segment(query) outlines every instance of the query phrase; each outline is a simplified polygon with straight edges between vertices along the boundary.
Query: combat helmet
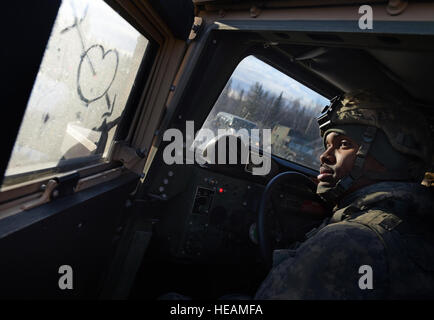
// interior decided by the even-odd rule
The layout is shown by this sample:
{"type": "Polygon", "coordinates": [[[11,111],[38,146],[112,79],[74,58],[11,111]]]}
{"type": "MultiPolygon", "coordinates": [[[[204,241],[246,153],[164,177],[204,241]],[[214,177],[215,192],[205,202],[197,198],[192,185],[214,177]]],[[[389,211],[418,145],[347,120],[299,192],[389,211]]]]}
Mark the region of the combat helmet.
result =
{"type": "Polygon", "coordinates": [[[318,191],[317,193],[328,199],[336,199],[351,187],[355,181],[363,177],[381,181],[394,180],[420,182],[432,162],[432,140],[429,126],[425,118],[408,103],[385,94],[380,94],[366,90],[358,90],[332,98],[330,105],[326,106],[320,116],[317,118],[321,135],[324,140],[329,132],[337,132],[348,136],[356,141],[359,145],[354,166],[348,175],[337,182],[335,186],[318,191]],[[372,156],[388,170],[385,172],[369,172],[364,169],[365,160],[368,154],[372,156]]]}

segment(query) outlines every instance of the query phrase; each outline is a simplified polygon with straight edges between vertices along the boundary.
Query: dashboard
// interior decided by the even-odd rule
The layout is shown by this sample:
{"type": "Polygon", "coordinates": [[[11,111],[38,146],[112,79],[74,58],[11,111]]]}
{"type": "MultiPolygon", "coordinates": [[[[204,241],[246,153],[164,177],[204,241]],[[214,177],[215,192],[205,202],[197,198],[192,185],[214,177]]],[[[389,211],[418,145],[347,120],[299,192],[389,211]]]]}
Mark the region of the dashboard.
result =
{"type": "Polygon", "coordinates": [[[256,213],[264,186],[265,185],[236,178],[195,166],[177,168],[171,167],[162,178],[163,184],[150,190],[149,196],[165,201],[165,208],[160,208],[159,213],[165,212],[164,216],[158,216],[159,226],[156,231],[162,240],[167,242],[168,254],[175,259],[201,261],[218,261],[223,258],[228,262],[251,258],[255,255],[257,250],[252,229],[256,222],[256,213]],[[173,183],[164,184],[168,180],[173,183]],[[174,179],[177,175],[179,180],[174,179]]]}
{"type": "MultiPolygon", "coordinates": [[[[265,176],[252,175],[249,169],[249,164],[239,165],[167,165],[163,163],[158,170],[154,170],[155,174],[147,190],[148,197],[156,200],[156,206],[152,214],[156,222],[154,234],[160,243],[159,247],[161,252],[174,261],[218,263],[235,263],[258,259],[258,246],[256,225],[258,209],[264,188],[268,181],[281,172],[291,170],[287,161],[272,156],[270,172],[265,176]]],[[[290,209],[291,203],[287,201],[281,201],[284,205],[290,209]]],[[[304,172],[312,176],[316,172],[304,172]]],[[[301,169],[309,170],[300,166],[301,169]]]]}

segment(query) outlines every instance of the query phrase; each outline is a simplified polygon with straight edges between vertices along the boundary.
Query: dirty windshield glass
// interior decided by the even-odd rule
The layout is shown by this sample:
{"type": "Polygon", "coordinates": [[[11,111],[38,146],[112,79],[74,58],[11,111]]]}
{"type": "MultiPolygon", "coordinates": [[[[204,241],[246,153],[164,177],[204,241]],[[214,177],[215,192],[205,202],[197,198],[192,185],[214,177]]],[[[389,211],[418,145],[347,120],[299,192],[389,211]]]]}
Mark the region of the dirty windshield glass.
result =
{"type": "MultiPolygon", "coordinates": [[[[274,155],[314,169],[319,169],[319,156],[323,149],[316,118],[325,105],[329,103],[327,99],[274,68],[253,56],[248,56],[240,62],[230,78],[202,127],[213,130],[232,128],[236,130],[244,128],[249,132],[253,129],[271,129],[271,150],[274,155]]],[[[204,149],[208,141],[200,141],[197,145],[197,149],[204,149]]],[[[253,142],[260,147],[260,141],[251,141],[253,142]]]]}
{"type": "Polygon", "coordinates": [[[149,41],[144,37],[102,0],[64,0],[61,5],[33,88],[6,173],[6,176],[59,166],[72,160],[83,159],[88,161],[106,157],[117,126],[120,120],[149,41]]]}

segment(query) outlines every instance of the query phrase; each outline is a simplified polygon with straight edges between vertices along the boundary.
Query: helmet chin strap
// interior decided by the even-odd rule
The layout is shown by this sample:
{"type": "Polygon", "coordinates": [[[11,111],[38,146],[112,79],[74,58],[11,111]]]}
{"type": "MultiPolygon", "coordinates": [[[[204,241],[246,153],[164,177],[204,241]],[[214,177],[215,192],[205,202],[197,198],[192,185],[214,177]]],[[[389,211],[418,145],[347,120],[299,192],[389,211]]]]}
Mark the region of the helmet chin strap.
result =
{"type": "Polygon", "coordinates": [[[337,181],[337,183],[333,186],[328,187],[320,185],[318,185],[317,190],[317,194],[325,200],[325,201],[330,202],[337,203],[344,194],[349,190],[356,180],[360,179],[363,175],[363,169],[365,161],[371,145],[375,138],[377,127],[370,126],[366,128],[363,134],[363,140],[356,154],[356,158],[353,167],[348,175],[337,181]]]}

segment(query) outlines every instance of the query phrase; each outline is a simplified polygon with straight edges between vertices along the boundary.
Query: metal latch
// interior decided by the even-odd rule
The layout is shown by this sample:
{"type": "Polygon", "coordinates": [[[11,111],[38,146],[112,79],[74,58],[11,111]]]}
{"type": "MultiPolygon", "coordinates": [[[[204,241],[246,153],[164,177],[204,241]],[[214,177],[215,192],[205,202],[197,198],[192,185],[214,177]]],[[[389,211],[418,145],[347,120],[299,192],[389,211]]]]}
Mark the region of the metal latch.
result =
{"type": "Polygon", "coordinates": [[[55,178],[58,184],[57,191],[55,197],[64,196],[69,195],[74,193],[75,189],[76,186],[79,180],[80,176],[78,172],[73,172],[73,173],[58,177],[55,178]]]}
{"type": "Polygon", "coordinates": [[[40,197],[32,201],[21,206],[21,210],[27,210],[39,206],[48,202],[52,199],[68,195],[73,194],[80,177],[78,172],[73,172],[73,173],[51,179],[48,181],[47,185],[42,185],[44,191],[40,197]]]}
{"type": "Polygon", "coordinates": [[[21,208],[23,210],[27,210],[43,204],[49,202],[51,198],[53,192],[56,188],[58,186],[58,182],[56,180],[52,179],[50,180],[49,180],[45,189],[41,197],[29,203],[22,205],[21,208]]]}

